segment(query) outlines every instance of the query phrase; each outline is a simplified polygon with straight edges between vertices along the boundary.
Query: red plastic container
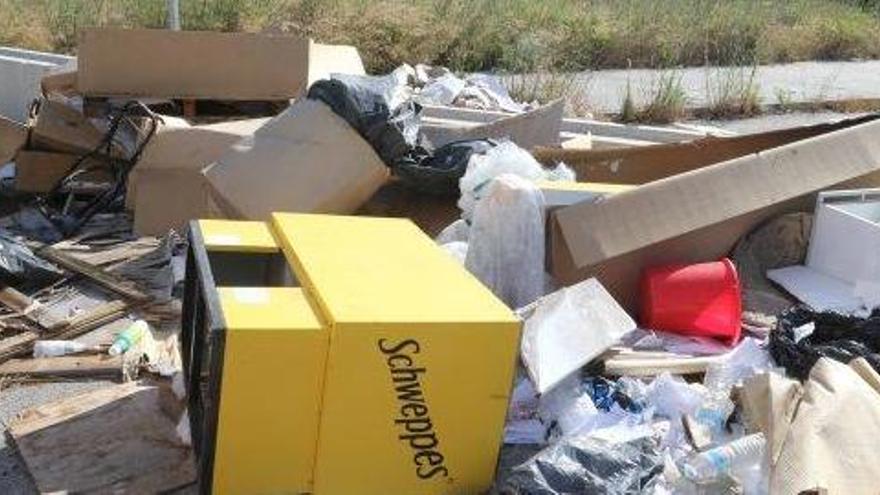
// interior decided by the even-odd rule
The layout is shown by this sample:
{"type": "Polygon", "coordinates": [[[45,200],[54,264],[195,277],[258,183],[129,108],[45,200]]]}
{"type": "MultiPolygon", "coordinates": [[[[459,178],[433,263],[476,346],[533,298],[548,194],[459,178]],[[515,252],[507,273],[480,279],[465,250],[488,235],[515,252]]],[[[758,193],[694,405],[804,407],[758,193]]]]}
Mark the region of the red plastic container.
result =
{"type": "Polygon", "coordinates": [[[717,338],[730,345],[737,343],[741,335],[741,289],[735,266],[728,258],[721,261],[688,265],[671,265],[648,268],[642,273],[641,294],[641,315],[642,325],[649,329],[666,331],[685,335],[717,338]]]}

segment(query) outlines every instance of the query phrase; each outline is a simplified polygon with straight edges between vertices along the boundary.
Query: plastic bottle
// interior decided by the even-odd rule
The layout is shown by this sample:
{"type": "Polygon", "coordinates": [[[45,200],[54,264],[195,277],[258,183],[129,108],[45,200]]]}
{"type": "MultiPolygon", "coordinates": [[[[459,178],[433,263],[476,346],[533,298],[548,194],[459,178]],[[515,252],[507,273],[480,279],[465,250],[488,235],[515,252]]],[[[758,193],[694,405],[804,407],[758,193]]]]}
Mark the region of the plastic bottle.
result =
{"type": "Polygon", "coordinates": [[[726,444],[699,454],[687,461],[684,467],[685,476],[694,481],[701,482],[713,480],[724,474],[741,472],[748,469],[761,461],[764,452],[766,441],[762,432],[745,436],[726,444]]]}
{"type": "Polygon", "coordinates": [[[33,357],[37,358],[62,356],[92,350],[98,350],[98,347],[90,346],[78,342],[63,340],[41,340],[34,343],[33,357]]]}
{"type": "Polygon", "coordinates": [[[134,345],[140,341],[149,330],[149,326],[144,320],[136,320],[134,323],[116,337],[108,352],[114,356],[124,353],[134,345]]]}

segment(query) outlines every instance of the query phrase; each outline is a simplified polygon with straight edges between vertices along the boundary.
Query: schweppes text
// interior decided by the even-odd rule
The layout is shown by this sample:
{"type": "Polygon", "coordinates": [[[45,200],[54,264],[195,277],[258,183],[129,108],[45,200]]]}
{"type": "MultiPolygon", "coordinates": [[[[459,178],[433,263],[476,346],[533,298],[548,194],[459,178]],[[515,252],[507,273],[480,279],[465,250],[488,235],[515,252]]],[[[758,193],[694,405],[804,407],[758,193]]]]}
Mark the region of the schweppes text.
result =
{"type": "Polygon", "coordinates": [[[408,445],[412,452],[416,475],[422,479],[429,479],[449,476],[444,457],[440,451],[440,443],[431,419],[429,407],[423,391],[421,379],[426,373],[426,368],[418,366],[416,356],[422,351],[418,341],[411,339],[395,342],[388,339],[378,339],[378,348],[384,356],[391,376],[392,384],[398,404],[397,418],[393,419],[399,430],[398,439],[408,445]]]}

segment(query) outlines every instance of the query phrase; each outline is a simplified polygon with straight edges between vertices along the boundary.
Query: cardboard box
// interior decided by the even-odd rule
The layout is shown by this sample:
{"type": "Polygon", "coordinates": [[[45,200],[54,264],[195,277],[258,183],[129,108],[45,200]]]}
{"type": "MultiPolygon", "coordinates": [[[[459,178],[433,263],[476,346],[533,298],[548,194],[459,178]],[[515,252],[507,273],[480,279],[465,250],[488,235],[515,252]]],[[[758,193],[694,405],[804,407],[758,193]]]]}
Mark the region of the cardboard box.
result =
{"type": "Polygon", "coordinates": [[[227,218],[266,220],[275,211],[330,213],[351,213],[369,199],[388,179],[388,169],[372,148],[349,124],[321,102],[310,100],[301,100],[236,144],[216,162],[203,171],[209,185],[212,197],[227,218]]]}
{"type": "MultiPolygon", "coordinates": [[[[16,189],[23,192],[36,193],[42,193],[49,192],[63,177],[67,175],[78,159],[77,155],[72,155],[61,153],[34,151],[21,151],[15,156],[16,168],[16,189]]],[[[99,169],[81,176],[78,182],[106,183],[112,180],[112,176],[107,172],[99,169]]],[[[94,165],[96,162],[89,162],[84,166],[94,165]]]]}
{"type": "Polygon", "coordinates": [[[77,71],[75,70],[65,70],[58,72],[48,74],[43,77],[41,81],[41,91],[43,95],[58,94],[70,97],[78,95],[77,80],[77,71]]]}
{"type": "Polygon", "coordinates": [[[270,119],[251,119],[211,125],[190,126],[180,119],[165,118],[166,124],[159,129],[144,151],[143,155],[129,176],[126,205],[135,210],[134,229],[141,235],[162,235],[170,229],[182,230],[191,219],[214,217],[215,210],[211,207],[202,169],[219,159],[238,141],[251,134],[270,119]]]}
{"type": "Polygon", "coordinates": [[[330,346],[327,362],[313,493],[320,495],[439,494],[483,493],[492,486],[520,338],[520,321],[494,295],[408,220],[299,214],[275,214],[272,219],[277,240],[304,288],[313,296],[330,328],[330,346]]]}
{"type": "Polygon", "coordinates": [[[26,127],[19,123],[0,116],[0,166],[12,160],[17,152],[26,145],[28,137],[28,132],[26,127]]]}
{"type": "Polygon", "coordinates": [[[104,132],[100,130],[78,110],[58,100],[42,100],[31,123],[30,147],[35,150],[60,152],[76,154],[83,154],[91,151],[99,145],[104,137],[104,132]]]}
{"type": "Polygon", "coordinates": [[[325,45],[316,46],[310,39],[249,33],[230,33],[156,30],[92,29],[85,31],[79,46],[77,88],[86,96],[123,96],[242,100],[279,100],[295,98],[305,93],[314,77],[324,77],[331,72],[363,74],[363,66],[354,48],[325,45]]]}
{"type": "MultiPolygon", "coordinates": [[[[705,164],[706,158],[697,159],[700,147],[685,153],[690,171],[652,182],[595,203],[583,203],[561,208],[552,214],[550,224],[552,273],[561,283],[568,284],[596,276],[628,310],[635,311],[638,306],[638,281],[642,269],[650,265],[673,263],[692,263],[716,260],[728,254],[738,239],[766,220],[780,214],[811,209],[818,190],[880,186],[880,121],[873,117],[823,127],[832,131],[757,152],[748,152],[719,163],[705,164]]],[[[746,149],[772,140],[774,136],[757,135],[739,141],[746,149]]],[[[814,127],[788,131],[782,135],[812,134],[818,129],[814,127]]],[[[616,170],[630,177],[638,175],[621,164],[616,170]]],[[[715,156],[717,152],[707,148],[705,154],[715,156]]],[[[656,177],[657,172],[644,175],[656,177]]]]}

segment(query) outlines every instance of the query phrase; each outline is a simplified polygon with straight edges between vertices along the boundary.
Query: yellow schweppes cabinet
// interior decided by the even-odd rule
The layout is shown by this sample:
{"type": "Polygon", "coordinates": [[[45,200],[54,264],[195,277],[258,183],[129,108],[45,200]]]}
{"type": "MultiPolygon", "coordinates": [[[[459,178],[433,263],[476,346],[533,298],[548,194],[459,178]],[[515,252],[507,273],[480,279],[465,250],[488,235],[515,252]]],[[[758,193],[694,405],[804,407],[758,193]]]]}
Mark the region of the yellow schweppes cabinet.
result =
{"type": "MultiPolygon", "coordinates": [[[[276,213],[267,227],[309,304],[290,304],[291,310],[315,314],[279,322],[278,327],[290,328],[286,342],[298,350],[289,372],[302,368],[299,380],[284,378],[274,364],[265,384],[266,397],[290,394],[281,404],[301,405],[321,386],[319,402],[305,411],[319,411],[315,447],[306,460],[277,459],[278,466],[314,467],[311,475],[290,479],[288,492],[278,482],[273,493],[301,493],[304,479],[308,479],[308,491],[316,495],[476,494],[488,491],[493,481],[520,338],[520,324],[511,310],[408,220],[396,219],[276,213]],[[312,376],[317,365],[324,366],[320,381],[312,376]],[[306,359],[307,352],[323,354],[306,359]]],[[[303,450],[291,434],[305,435],[314,428],[311,413],[288,414],[292,421],[305,422],[299,429],[266,422],[259,430],[259,435],[271,435],[276,429],[284,440],[274,450],[280,457],[303,450]]],[[[234,393],[253,401],[253,393],[228,391],[221,393],[218,443],[248,434],[243,420],[233,429],[224,428],[224,419],[236,411],[234,393]]],[[[235,478],[235,450],[222,445],[225,473],[214,473],[215,487],[246,488],[252,480],[235,478]]],[[[220,291],[238,328],[247,328],[246,316],[234,289],[220,291]]],[[[259,334],[261,344],[248,347],[248,377],[259,376],[256,352],[276,334],[272,328],[259,334]]],[[[225,348],[223,375],[236,368],[235,341],[225,348]]],[[[237,462],[247,464],[250,460],[243,455],[237,462]]],[[[243,440],[233,446],[251,446],[243,440]]]]}
{"type": "Polygon", "coordinates": [[[484,492],[492,485],[519,344],[520,324],[511,310],[408,220],[376,218],[292,214],[274,214],[273,221],[278,242],[304,288],[314,297],[330,332],[314,477],[315,495],[392,494],[463,494],[484,492]]]}

